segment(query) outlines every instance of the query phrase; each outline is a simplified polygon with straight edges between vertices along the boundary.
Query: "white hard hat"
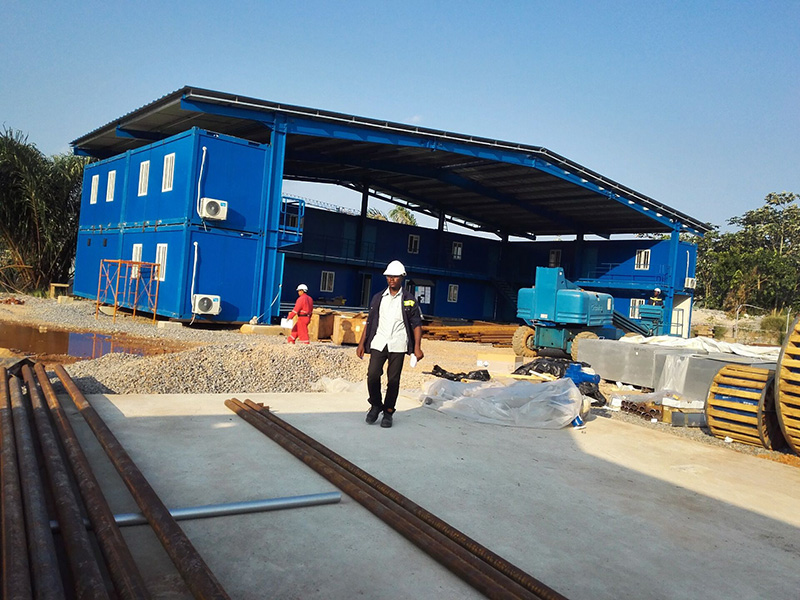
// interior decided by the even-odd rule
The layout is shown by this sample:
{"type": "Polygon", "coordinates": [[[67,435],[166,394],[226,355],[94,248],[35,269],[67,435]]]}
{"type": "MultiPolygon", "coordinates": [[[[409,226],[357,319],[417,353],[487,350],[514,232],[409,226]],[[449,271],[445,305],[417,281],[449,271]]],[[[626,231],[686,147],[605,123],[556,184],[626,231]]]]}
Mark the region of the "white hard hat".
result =
{"type": "Polygon", "coordinates": [[[399,260],[392,260],[387,266],[383,274],[386,276],[406,276],[406,271],[404,266],[399,260]]]}
{"type": "Polygon", "coordinates": [[[306,292],[308,291],[308,287],[304,284],[301,284],[297,286],[296,290],[299,291],[303,290],[302,291],[306,292]]]}
{"type": "Polygon", "coordinates": [[[661,289],[657,287],[656,287],[654,291],[656,292],[654,293],[660,293],[661,291],[661,289]]]}

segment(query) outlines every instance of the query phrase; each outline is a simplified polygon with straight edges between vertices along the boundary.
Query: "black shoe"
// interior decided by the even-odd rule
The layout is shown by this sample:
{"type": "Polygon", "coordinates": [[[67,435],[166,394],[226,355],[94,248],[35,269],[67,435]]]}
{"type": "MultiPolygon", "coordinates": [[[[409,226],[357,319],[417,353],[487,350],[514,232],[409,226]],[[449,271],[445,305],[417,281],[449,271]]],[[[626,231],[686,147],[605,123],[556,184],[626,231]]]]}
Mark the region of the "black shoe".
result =
{"type": "Polygon", "coordinates": [[[366,416],[366,423],[370,424],[374,424],[377,420],[382,410],[380,407],[372,406],[369,410],[366,416]]]}
{"type": "Polygon", "coordinates": [[[388,428],[392,427],[393,414],[384,411],[383,417],[381,421],[380,426],[384,428],[388,428]]]}

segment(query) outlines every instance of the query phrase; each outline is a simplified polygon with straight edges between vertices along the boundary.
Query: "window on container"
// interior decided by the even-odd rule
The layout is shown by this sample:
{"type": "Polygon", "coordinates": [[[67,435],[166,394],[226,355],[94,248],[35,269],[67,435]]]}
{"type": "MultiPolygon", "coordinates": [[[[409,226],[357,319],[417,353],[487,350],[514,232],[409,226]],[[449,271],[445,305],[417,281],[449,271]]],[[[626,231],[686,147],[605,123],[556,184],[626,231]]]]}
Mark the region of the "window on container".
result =
{"type": "Polygon", "coordinates": [[[419,235],[410,234],[408,238],[408,253],[413,254],[419,254],[419,249],[420,239],[419,235]]]}
{"type": "Polygon", "coordinates": [[[674,335],[684,337],[684,328],[685,324],[684,319],[684,309],[674,309],[672,313],[671,334],[674,335]]]}
{"type": "Polygon", "coordinates": [[[140,164],[138,186],[138,195],[139,197],[148,195],[147,194],[149,179],[149,175],[150,161],[148,160],[141,163],[140,164]]]}
{"type": "Polygon", "coordinates": [[[637,250],[635,258],[635,270],[649,270],[650,266],[650,249],[644,249],[642,250],[637,250]]]}
{"type": "Polygon", "coordinates": [[[414,291],[414,295],[417,299],[420,304],[431,304],[432,290],[431,286],[415,286],[414,291]]]}
{"type": "MultiPolygon", "coordinates": [[[[131,261],[136,262],[141,262],[142,252],[142,244],[140,243],[138,244],[133,244],[132,248],[132,252],[131,261]]],[[[139,265],[133,265],[131,271],[131,279],[139,279],[139,265]]]]}
{"type": "Polygon", "coordinates": [[[114,199],[115,188],[116,174],[116,170],[110,170],[107,176],[106,202],[112,202],[114,199]]]}
{"type": "Polygon", "coordinates": [[[448,288],[448,302],[452,303],[456,303],[458,300],[458,294],[459,286],[456,284],[450,284],[448,288]]]}
{"type": "Polygon", "coordinates": [[[629,318],[636,319],[640,318],[639,307],[645,304],[645,299],[636,298],[632,298],[630,302],[629,318]]]}
{"type": "Polygon", "coordinates": [[[548,267],[561,267],[561,249],[551,249],[549,252],[548,267]]]}
{"type": "Polygon", "coordinates": [[[158,280],[164,282],[165,278],[167,262],[167,254],[168,244],[157,244],[156,249],[156,259],[155,261],[158,265],[158,280]]]}
{"type": "Polygon", "coordinates": [[[452,256],[453,260],[461,260],[462,256],[462,242],[454,241],[452,245],[452,256]]]}
{"type": "Polygon", "coordinates": [[[99,174],[92,175],[91,187],[90,200],[90,204],[96,204],[97,202],[99,183],[99,174]]]}
{"type": "Polygon", "coordinates": [[[335,273],[331,271],[322,271],[321,275],[320,292],[333,292],[334,286],[335,273]]]}
{"type": "Polygon", "coordinates": [[[164,156],[162,179],[162,192],[167,192],[173,189],[175,155],[176,153],[171,153],[164,156]]]}

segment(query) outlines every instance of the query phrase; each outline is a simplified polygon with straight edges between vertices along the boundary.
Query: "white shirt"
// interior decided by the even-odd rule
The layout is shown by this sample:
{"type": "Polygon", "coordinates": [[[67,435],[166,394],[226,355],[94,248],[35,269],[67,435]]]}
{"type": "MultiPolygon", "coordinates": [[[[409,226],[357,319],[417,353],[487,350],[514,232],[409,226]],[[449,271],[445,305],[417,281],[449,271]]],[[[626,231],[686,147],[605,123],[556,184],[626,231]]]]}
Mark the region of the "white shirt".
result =
{"type": "Polygon", "coordinates": [[[402,314],[403,304],[403,294],[401,288],[393,297],[388,288],[382,294],[379,310],[377,331],[370,344],[371,349],[381,351],[388,346],[388,352],[408,353],[408,338],[402,314]]]}

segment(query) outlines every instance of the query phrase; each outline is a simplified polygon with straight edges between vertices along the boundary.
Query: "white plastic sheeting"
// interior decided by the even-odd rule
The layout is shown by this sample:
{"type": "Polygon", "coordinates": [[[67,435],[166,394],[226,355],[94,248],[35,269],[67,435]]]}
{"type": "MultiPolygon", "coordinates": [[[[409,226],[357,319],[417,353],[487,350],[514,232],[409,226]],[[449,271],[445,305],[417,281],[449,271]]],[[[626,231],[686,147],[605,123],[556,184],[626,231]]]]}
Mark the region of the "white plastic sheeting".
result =
{"type": "Polygon", "coordinates": [[[426,382],[422,388],[423,393],[420,398],[424,405],[444,413],[477,422],[511,426],[547,429],[559,429],[571,423],[580,413],[583,401],[583,397],[571,379],[565,378],[542,383],[518,380],[508,384],[498,381],[464,383],[441,379],[426,382]]]}
{"type": "Polygon", "coordinates": [[[620,339],[620,342],[642,344],[648,344],[676,348],[682,348],[712,353],[716,352],[734,354],[748,357],[757,358],[776,363],[781,347],[764,347],[724,342],[706,337],[682,338],[670,336],[656,336],[652,337],[634,336],[627,336],[620,339]]]}

